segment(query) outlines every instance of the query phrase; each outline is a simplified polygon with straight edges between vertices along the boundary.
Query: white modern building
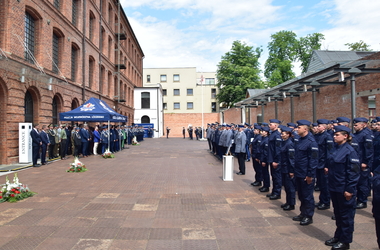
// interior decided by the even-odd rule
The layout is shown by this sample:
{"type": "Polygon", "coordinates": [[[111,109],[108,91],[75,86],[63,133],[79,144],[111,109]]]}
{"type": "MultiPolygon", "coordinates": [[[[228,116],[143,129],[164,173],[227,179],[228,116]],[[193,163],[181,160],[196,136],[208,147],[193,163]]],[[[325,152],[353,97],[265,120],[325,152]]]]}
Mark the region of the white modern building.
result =
{"type": "Polygon", "coordinates": [[[136,87],[134,90],[134,106],[135,110],[134,117],[134,123],[138,123],[153,124],[154,130],[154,138],[157,138],[163,136],[163,111],[162,109],[163,105],[163,101],[162,88],[160,84],[144,84],[144,87],[136,87]]]}
{"type": "Polygon", "coordinates": [[[219,105],[216,98],[218,92],[217,81],[215,72],[197,72],[196,67],[186,67],[184,68],[144,68],[143,75],[143,86],[148,86],[148,84],[155,84],[159,83],[162,87],[163,98],[164,128],[169,127],[171,136],[182,136],[182,131],[183,127],[187,128],[189,125],[207,128],[207,123],[219,121],[219,105]]]}

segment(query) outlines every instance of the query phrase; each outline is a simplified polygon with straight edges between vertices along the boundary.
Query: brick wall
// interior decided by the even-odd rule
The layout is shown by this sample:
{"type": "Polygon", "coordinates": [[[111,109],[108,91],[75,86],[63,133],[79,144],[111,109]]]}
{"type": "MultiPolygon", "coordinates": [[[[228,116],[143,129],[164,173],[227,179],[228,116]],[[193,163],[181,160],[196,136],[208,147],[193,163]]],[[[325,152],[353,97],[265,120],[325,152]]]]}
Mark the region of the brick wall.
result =
{"type": "MultiPolygon", "coordinates": [[[[202,121],[202,114],[200,113],[172,113],[170,114],[164,114],[164,135],[166,138],[166,127],[167,127],[171,128],[169,136],[172,137],[182,137],[182,129],[184,126],[186,130],[190,124],[194,127],[201,127],[202,121]]],[[[207,123],[211,123],[218,122],[220,121],[219,114],[220,113],[204,113],[204,127],[207,128],[207,123]]],[[[187,131],[186,133],[186,137],[188,137],[187,131]]]]}

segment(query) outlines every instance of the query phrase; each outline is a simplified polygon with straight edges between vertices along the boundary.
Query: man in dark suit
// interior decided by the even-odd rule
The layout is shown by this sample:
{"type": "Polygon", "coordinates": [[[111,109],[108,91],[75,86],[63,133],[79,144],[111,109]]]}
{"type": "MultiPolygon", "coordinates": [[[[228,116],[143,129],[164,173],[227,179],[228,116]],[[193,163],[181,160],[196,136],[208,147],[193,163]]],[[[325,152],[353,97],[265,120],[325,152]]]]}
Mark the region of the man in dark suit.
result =
{"type": "Polygon", "coordinates": [[[55,140],[56,132],[57,131],[53,130],[53,124],[51,124],[47,127],[49,127],[49,130],[47,131],[49,138],[50,143],[49,148],[49,157],[50,159],[54,159],[55,157],[54,152],[55,144],[55,140]]]}
{"type": "Polygon", "coordinates": [[[47,165],[46,159],[46,155],[47,147],[48,147],[50,143],[48,134],[46,133],[47,129],[48,129],[46,125],[43,125],[42,127],[42,131],[40,133],[41,143],[42,141],[41,148],[41,164],[43,165],[47,165]]]}
{"type": "Polygon", "coordinates": [[[39,126],[39,124],[34,124],[32,131],[31,130],[30,134],[32,138],[32,151],[33,167],[38,167],[40,166],[37,162],[38,157],[42,143],[39,131],[38,132],[39,126]]]}

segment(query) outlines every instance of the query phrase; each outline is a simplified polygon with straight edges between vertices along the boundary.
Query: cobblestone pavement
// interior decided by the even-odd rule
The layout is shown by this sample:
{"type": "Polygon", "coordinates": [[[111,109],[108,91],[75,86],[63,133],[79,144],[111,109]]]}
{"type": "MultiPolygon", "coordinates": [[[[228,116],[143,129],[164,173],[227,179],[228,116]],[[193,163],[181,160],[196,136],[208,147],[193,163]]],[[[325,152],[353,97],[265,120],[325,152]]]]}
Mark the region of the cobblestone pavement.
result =
{"type": "MultiPolygon", "coordinates": [[[[22,183],[28,184],[30,189],[39,194],[18,203],[0,203],[0,249],[113,249],[154,249],[212,250],[251,249],[329,249],[323,242],[332,236],[335,229],[335,222],[331,220],[332,210],[316,211],[313,225],[301,226],[291,218],[299,213],[298,206],[292,212],[286,212],[279,208],[285,200],[284,192],[281,200],[271,201],[250,184],[253,180],[252,162],[247,162],[247,174],[243,176],[234,175],[234,181],[226,182],[222,181],[222,163],[209,153],[207,142],[193,141],[181,138],[146,139],[138,146],[133,146],[116,154],[115,159],[102,159],[99,155],[81,159],[88,167],[88,171],[83,173],[67,173],[68,165],[73,161],[73,157],[38,168],[29,168],[19,172],[19,178],[22,183]]],[[[354,241],[351,245],[351,249],[377,249],[374,223],[370,204],[367,209],[356,211],[354,241]]],[[[1,176],[1,182],[5,182],[5,176],[1,176]]],[[[235,158],[235,173],[237,168],[237,162],[235,158]]],[[[14,178],[12,172],[8,178],[14,178]]]]}

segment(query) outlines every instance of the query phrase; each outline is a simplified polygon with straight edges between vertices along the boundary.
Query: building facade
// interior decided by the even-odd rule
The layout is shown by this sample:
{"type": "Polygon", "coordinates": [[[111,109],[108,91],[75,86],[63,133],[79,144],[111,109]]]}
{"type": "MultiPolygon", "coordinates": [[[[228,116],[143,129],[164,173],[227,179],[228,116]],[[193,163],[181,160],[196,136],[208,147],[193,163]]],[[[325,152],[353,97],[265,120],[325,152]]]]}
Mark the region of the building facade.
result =
{"type": "Polygon", "coordinates": [[[219,105],[216,99],[218,89],[216,85],[217,81],[215,72],[197,72],[196,67],[189,67],[187,68],[144,68],[143,85],[151,83],[155,84],[157,83],[161,84],[163,92],[164,128],[169,127],[171,136],[182,136],[182,128],[185,127],[186,129],[190,126],[197,127],[202,127],[203,120],[203,127],[207,128],[207,123],[219,121],[219,105]]]}
{"type": "Polygon", "coordinates": [[[0,164],[9,164],[18,162],[18,123],[24,122],[44,124],[59,123],[59,113],[74,109],[91,97],[100,98],[118,112],[128,117],[129,123],[133,122],[134,116],[133,88],[142,86],[143,52],[124,12],[118,1],[112,0],[75,0],[71,1],[57,0],[26,0],[20,1],[2,0],[0,11],[0,129],[8,133],[0,133],[0,164]]]}
{"type": "Polygon", "coordinates": [[[140,124],[141,123],[149,123],[153,124],[154,132],[154,138],[158,138],[162,136],[164,131],[163,128],[163,103],[162,88],[160,84],[144,84],[144,87],[140,88],[135,88],[134,93],[134,106],[135,110],[134,119],[134,123],[140,124]]]}

